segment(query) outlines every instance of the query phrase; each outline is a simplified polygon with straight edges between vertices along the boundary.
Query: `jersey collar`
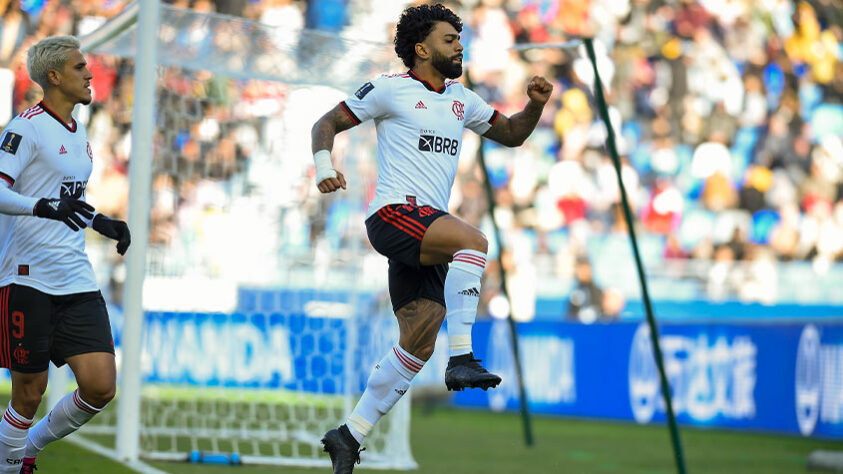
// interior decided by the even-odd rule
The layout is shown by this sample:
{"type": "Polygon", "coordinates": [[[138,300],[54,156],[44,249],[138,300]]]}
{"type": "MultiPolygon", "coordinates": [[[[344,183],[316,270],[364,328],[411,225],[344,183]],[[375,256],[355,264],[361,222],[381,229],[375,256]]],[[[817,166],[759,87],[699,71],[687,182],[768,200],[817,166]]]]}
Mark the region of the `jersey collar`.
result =
{"type": "Polygon", "coordinates": [[[77,123],[73,117],[70,125],[69,125],[53,111],[48,107],[42,101],[38,103],[41,108],[63,125],[66,129],[72,133],[75,133],[77,127],[77,123]]]}
{"type": "Polygon", "coordinates": [[[431,91],[435,92],[439,94],[443,94],[446,89],[445,83],[441,88],[435,89],[429,82],[425,80],[420,78],[411,68],[408,72],[409,76],[422,84],[426,88],[431,91]]]}

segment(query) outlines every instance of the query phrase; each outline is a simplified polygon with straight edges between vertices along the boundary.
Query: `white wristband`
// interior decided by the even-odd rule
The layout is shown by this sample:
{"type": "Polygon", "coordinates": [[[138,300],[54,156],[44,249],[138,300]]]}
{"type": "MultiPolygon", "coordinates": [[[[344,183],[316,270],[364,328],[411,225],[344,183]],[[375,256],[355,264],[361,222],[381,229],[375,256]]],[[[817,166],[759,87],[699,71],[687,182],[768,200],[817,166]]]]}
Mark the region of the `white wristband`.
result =
{"type": "Polygon", "coordinates": [[[333,167],[331,160],[331,153],[327,150],[320,150],[313,155],[316,169],[316,183],[318,184],[329,178],[336,178],[337,174],[333,167]]]}

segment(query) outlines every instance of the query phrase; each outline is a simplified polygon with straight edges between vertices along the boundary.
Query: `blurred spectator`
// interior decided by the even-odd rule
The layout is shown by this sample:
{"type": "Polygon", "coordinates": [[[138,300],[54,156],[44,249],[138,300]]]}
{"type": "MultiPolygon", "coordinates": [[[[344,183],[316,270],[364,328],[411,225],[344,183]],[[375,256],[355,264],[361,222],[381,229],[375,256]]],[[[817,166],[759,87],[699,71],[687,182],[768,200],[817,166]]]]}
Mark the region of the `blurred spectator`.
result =
{"type": "Polygon", "coordinates": [[[753,214],[767,207],[765,200],[765,194],[771,186],[772,182],[772,172],[767,168],[760,166],[752,166],[747,171],[745,180],[739,196],[739,207],[753,214]]]}
{"type": "Polygon", "coordinates": [[[11,63],[15,54],[22,45],[27,37],[30,33],[29,15],[21,9],[20,2],[15,0],[0,0],[0,18],[2,18],[2,24],[0,24],[0,66],[7,68],[11,63]]]}
{"type": "Polygon", "coordinates": [[[619,290],[612,288],[608,288],[602,292],[602,302],[603,316],[602,320],[607,322],[615,320],[619,318],[625,306],[625,299],[623,295],[619,290]]]}
{"type": "Polygon", "coordinates": [[[0,123],[5,125],[13,117],[13,94],[16,70],[20,65],[20,54],[30,32],[29,18],[27,13],[21,10],[20,3],[15,0],[1,0],[0,5],[0,17],[2,21],[0,25],[0,123]]]}
{"type": "Polygon", "coordinates": [[[711,299],[717,301],[725,300],[732,295],[733,289],[737,288],[738,276],[734,270],[735,264],[735,256],[732,247],[728,245],[721,245],[715,249],[714,256],[714,261],[708,273],[707,288],[707,296],[711,299]]]}
{"type": "Polygon", "coordinates": [[[584,323],[592,323],[604,317],[603,303],[604,301],[604,293],[602,289],[597,286],[593,279],[591,264],[587,258],[583,257],[579,257],[576,261],[574,270],[575,284],[569,296],[566,317],[584,323]]]}
{"type": "MultiPolygon", "coordinates": [[[[768,302],[775,289],[764,273],[775,260],[807,260],[819,271],[843,260],[843,68],[843,11],[836,0],[783,1],[520,0],[473,0],[449,3],[463,19],[467,72],[479,93],[505,114],[523,107],[525,80],[535,73],[554,80],[555,92],[534,134],[523,147],[511,151],[487,144],[486,159],[505,244],[519,256],[518,271],[524,282],[577,276],[576,288],[586,297],[575,318],[595,319],[637,296],[620,273],[603,275],[604,268],[616,266],[618,255],[591,250],[626,230],[614,166],[604,149],[606,130],[595,111],[592,68],[581,52],[542,47],[515,53],[510,46],[526,42],[559,42],[596,29],[598,60],[622,157],[621,175],[635,218],[642,223],[638,238],[659,258],[694,261],[702,295],[768,302]],[[602,283],[624,289],[599,292],[590,275],[591,266],[572,257],[587,252],[602,283]]],[[[219,273],[222,249],[196,257],[190,250],[198,242],[221,242],[213,237],[222,219],[237,219],[226,210],[238,203],[233,197],[261,196],[271,203],[259,218],[270,230],[265,247],[306,257],[320,244],[339,254],[360,226],[345,226],[345,219],[357,219],[374,187],[374,164],[356,151],[372,145],[365,136],[353,143],[341,134],[336,142],[337,158],[354,167],[363,196],[354,207],[319,202],[310,184],[312,169],[308,159],[276,160],[278,156],[308,157],[306,123],[328,94],[253,80],[238,80],[170,68],[161,70],[157,109],[168,111],[156,136],[156,172],[151,212],[151,250],[182,248],[177,264],[219,273]],[[344,229],[341,236],[324,236],[331,229],[344,229]]],[[[329,50],[342,62],[360,52],[332,39],[301,45],[299,28],[358,33],[356,37],[388,43],[400,2],[374,0],[172,0],[172,6],[246,17],[277,28],[271,42],[301,53],[283,68],[298,68],[329,50]]],[[[25,48],[46,35],[87,33],[123,9],[129,0],[24,2],[0,0],[0,123],[40,99],[40,89],[27,78],[25,48]]],[[[88,123],[95,167],[91,180],[91,199],[125,217],[134,69],[129,59],[90,56],[95,101],[79,120],[88,123]]],[[[467,133],[450,210],[490,233],[487,197],[474,157],[480,140],[467,133]]],[[[205,27],[177,33],[199,53],[212,45],[234,57],[247,56],[243,68],[264,66],[237,31],[212,31],[205,27]]],[[[492,264],[486,278],[500,281],[492,264]]]]}

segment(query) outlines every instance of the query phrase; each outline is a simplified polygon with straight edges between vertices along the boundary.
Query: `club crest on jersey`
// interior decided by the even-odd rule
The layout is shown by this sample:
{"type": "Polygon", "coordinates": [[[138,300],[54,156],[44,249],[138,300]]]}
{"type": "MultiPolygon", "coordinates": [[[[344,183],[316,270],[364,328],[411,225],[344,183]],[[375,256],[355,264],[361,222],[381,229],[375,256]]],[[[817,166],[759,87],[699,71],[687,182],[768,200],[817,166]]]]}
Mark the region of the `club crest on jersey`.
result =
{"type": "Polygon", "coordinates": [[[452,106],[452,110],[458,120],[462,121],[464,118],[464,104],[458,100],[454,100],[452,106]]]}
{"type": "Polygon", "coordinates": [[[22,135],[17,134],[13,132],[7,132],[0,144],[0,150],[10,154],[16,154],[16,152],[22,139],[22,135]]]}
{"type": "Polygon", "coordinates": [[[87,142],[87,153],[91,162],[93,161],[92,146],[91,148],[90,142],[87,142]]]}
{"type": "Polygon", "coordinates": [[[359,99],[362,100],[370,91],[374,89],[374,85],[370,82],[368,82],[363,85],[355,92],[355,96],[359,99]]]}
{"type": "Polygon", "coordinates": [[[59,153],[61,155],[67,154],[68,153],[64,145],[61,145],[61,147],[59,153]]]}

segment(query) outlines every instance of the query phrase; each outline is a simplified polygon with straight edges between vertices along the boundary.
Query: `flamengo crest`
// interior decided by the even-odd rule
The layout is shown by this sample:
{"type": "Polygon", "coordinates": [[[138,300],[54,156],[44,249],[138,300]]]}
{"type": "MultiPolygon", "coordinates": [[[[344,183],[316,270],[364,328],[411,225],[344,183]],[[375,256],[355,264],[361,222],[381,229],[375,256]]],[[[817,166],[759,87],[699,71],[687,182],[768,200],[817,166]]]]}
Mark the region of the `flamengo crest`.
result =
{"type": "Polygon", "coordinates": [[[462,121],[464,118],[464,104],[458,100],[454,100],[453,102],[452,109],[453,112],[456,116],[458,120],[462,121]]]}

